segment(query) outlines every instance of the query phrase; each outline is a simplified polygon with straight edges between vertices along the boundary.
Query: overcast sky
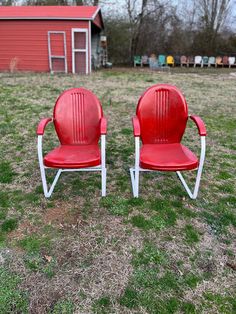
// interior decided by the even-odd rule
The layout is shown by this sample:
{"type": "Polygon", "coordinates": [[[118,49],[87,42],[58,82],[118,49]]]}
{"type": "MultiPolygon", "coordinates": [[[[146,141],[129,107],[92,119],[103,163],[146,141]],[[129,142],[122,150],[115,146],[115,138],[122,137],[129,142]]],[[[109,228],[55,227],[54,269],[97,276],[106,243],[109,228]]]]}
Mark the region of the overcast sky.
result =
{"type": "MultiPolygon", "coordinates": [[[[126,0],[101,0],[101,5],[102,11],[104,16],[109,15],[124,15],[127,11],[125,7],[126,0]]],[[[236,30],[236,0],[231,0],[231,8],[230,15],[227,21],[227,25],[231,27],[235,30],[236,30]]],[[[181,11],[186,7],[190,7],[191,5],[191,0],[171,0],[171,2],[175,5],[180,8],[181,11]]],[[[141,0],[136,0],[139,5],[141,4],[141,0]]],[[[183,12],[179,12],[182,13],[184,13],[183,12]]]]}

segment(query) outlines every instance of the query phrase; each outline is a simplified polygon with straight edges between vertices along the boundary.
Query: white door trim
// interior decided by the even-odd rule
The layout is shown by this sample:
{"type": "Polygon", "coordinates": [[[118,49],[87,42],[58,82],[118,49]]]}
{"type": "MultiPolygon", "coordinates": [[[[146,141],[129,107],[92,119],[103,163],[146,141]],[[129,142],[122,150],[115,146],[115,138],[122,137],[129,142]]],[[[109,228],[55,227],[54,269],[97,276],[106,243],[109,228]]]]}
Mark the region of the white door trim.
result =
{"type": "Polygon", "coordinates": [[[88,29],[84,28],[72,28],[71,33],[72,31],[72,73],[75,74],[75,53],[78,52],[85,52],[86,68],[86,74],[88,74],[88,40],[88,29]],[[84,49],[75,49],[74,41],[75,37],[74,34],[77,32],[85,33],[86,37],[86,48],[84,49]]]}

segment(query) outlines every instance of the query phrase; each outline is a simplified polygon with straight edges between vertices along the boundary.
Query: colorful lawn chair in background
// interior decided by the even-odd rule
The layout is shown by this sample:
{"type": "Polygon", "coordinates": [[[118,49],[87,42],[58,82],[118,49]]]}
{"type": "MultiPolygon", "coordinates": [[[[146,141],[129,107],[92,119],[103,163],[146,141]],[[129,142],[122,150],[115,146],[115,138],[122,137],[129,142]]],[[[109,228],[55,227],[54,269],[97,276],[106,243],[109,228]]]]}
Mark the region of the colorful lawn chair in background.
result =
{"type": "Polygon", "coordinates": [[[141,66],[148,66],[149,64],[149,59],[147,55],[145,55],[141,57],[141,66]]]}
{"type": "Polygon", "coordinates": [[[189,67],[190,66],[194,66],[194,62],[195,64],[194,60],[194,56],[189,56],[187,59],[187,66],[189,67]]]}
{"type": "Polygon", "coordinates": [[[181,67],[186,66],[187,66],[188,62],[187,61],[187,57],[184,55],[182,55],[180,59],[181,63],[181,67]]]}
{"type": "Polygon", "coordinates": [[[208,67],[215,66],[216,62],[216,58],[214,56],[210,56],[212,57],[209,57],[208,62],[208,67]]]}
{"type": "Polygon", "coordinates": [[[149,66],[151,70],[155,70],[160,69],[160,66],[158,62],[157,58],[155,54],[151,54],[150,58],[149,59],[149,66]]]}
{"type": "Polygon", "coordinates": [[[138,66],[136,65],[141,66],[141,56],[136,56],[138,55],[134,56],[134,67],[138,66]]]}
{"type": "Polygon", "coordinates": [[[195,56],[194,61],[194,67],[195,67],[199,65],[201,68],[202,64],[202,56],[195,56]]]}
{"type": "Polygon", "coordinates": [[[188,148],[181,144],[181,140],[185,130],[188,118],[188,110],[186,100],[180,91],[174,86],[163,84],[157,84],[147,89],[140,98],[136,110],[136,115],[133,119],[133,129],[135,140],[135,165],[130,171],[133,194],[134,198],[139,196],[139,176],[140,172],[157,171],[175,171],[191,199],[196,199],[198,193],[205,156],[205,145],[206,129],[202,120],[196,116],[190,116],[197,126],[199,134],[201,138],[201,148],[200,161],[188,148]],[[180,171],[194,170],[197,169],[197,175],[193,193],[191,192],[180,171]],[[142,142],[142,146],[140,149],[140,138],[142,142]]]}
{"type": "Polygon", "coordinates": [[[174,68],[174,57],[170,55],[168,56],[167,56],[166,60],[166,64],[169,66],[173,66],[174,68]]]}
{"type": "Polygon", "coordinates": [[[229,64],[229,68],[236,66],[236,58],[234,57],[229,57],[228,60],[229,64]]]}
{"type": "Polygon", "coordinates": [[[222,60],[223,66],[228,66],[229,68],[229,60],[228,56],[223,56],[222,60]]]}
{"type": "Polygon", "coordinates": [[[42,119],[39,124],[37,129],[38,141],[38,157],[44,193],[45,197],[50,197],[59,178],[62,172],[75,171],[97,171],[101,172],[102,186],[102,196],[106,196],[106,155],[105,146],[107,127],[107,123],[106,119],[103,115],[101,104],[95,95],[90,91],[83,88],[72,88],[62,93],[57,100],[54,109],[53,118],[42,119]],[[58,137],[61,144],[43,157],[42,141],[46,125],[50,122],[53,122],[58,137]],[[48,189],[45,170],[48,168],[57,169],[57,173],[49,190],[48,189]],[[101,152],[97,143],[101,137],[101,152]]]}
{"type": "Polygon", "coordinates": [[[221,56],[217,56],[216,58],[215,67],[222,66],[223,67],[222,57],[221,56]]]}
{"type": "Polygon", "coordinates": [[[175,66],[180,66],[181,65],[180,56],[179,55],[175,55],[174,58],[174,62],[175,66]]]}
{"type": "Polygon", "coordinates": [[[209,59],[208,56],[203,56],[202,59],[202,64],[201,65],[202,67],[207,66],[208,68],[208,63],[209,59]]]}
{"type": "Polygon", "coordinates": [[[165,66],[166,64],[166,56],[164,55],[159,55],[158,58],[158,62],[160,66],[165,66]]]}

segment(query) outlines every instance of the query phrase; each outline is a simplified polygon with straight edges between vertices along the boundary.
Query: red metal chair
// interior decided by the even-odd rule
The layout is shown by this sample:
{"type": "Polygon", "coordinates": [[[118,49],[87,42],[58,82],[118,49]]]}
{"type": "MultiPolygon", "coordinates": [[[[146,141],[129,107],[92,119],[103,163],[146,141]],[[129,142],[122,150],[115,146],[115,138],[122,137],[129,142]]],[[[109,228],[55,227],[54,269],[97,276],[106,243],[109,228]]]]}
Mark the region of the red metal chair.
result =
{"type": "Polygon", "coordinates": [[[50,197],[59,178],[62,172],[75,171],[101,171],[102,183],[102,196],[106,196],[106,175],[105,152],[105,143],[107,128],[107,123],[106,119],[103,115],[101,104],[95,95],[90,91],[83,88],[73,88],[62,93],[57,100],[54,109],[53,118],[46,118],[41,120],[37,128],[38,142],[38,156],[44,193],[45,197],[50,197]],[[43,158],[42,145],[42,141],[46,125],[50,122],[53,122],[58,137],[61,144],[51,151],[43,158]],[[48,189],[45,171],[48,168],[53,168],[58,170],[50,189],[48,189]],[[98,144],[101,137],[101,152],[98,144]]]}
{"type": "Polygon", "coordinates": [[[201,138],[201,148],[200,161],[188,148],[181,144],[181,140],[185,130],[188,119],[188,110],[186,100],[180,91],[174,86],[163,84],[159,84],[153,86],[146,90],[139,100],[136,112],[136,116],[133,119],[133,128],[135,140],[135,166],[130,169],[131,180],[134,198],[139,196],[139,173],[145,171],[175,171],[180,179],[188,194],[192,199],[196,199],[198,193],[205,156],[205,143],[206,129],[202,120],[196,116],[189,116],[197,125],[199,134],[201,138]],[[182,175],[181,171],[193,170],[197,168],[197,174],[196,181],[193,193],[191,192],[182,175]],[[142,142],[142,146],[140,150],[140,138],[142,142]]]}

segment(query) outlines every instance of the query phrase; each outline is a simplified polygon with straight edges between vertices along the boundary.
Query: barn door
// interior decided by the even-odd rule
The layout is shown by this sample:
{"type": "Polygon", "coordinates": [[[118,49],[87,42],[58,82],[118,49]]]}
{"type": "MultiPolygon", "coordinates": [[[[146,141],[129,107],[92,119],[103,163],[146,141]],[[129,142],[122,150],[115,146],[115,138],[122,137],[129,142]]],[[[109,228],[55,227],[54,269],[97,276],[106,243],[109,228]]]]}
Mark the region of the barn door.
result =
{"type": "Polygon", "coordinates": [[[48,31],[48,50],[50,73],[59,72],[63,72],[67,73],[67,62],[66,41],[66,36],[65,32],[61,31],[48,31]]]}
{"type": "Polygon", "coordinates": [[[88,74],[88,30],[86,29],[72,29],[72,71],[73,73],[82,74],[88,74]]]}

